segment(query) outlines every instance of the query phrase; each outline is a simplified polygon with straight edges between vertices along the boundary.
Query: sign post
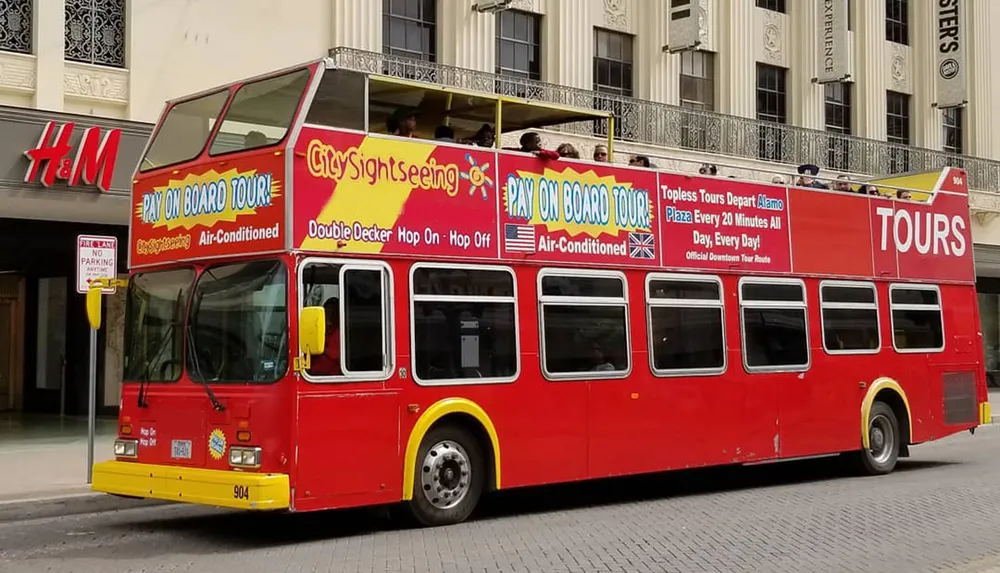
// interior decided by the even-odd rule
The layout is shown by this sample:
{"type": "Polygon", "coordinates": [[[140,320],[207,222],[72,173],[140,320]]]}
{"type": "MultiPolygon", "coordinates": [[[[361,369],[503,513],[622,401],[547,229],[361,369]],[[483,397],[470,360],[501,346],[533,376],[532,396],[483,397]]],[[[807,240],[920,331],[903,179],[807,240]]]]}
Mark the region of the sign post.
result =
{"type": "MultiPolygon", "coordinates": [[[[79,235],[77,245],[77,292],[88,296],[88,316],[91,310],[89,300],[95,295],[99,297],[106,293],[115,293],[117,285],[117,237],[79,235]]],[[[88,397],[88,451],[87,484],[92,483],[92,469],[94,461],[94,452],[96,429],[97,373],[97,331],[100,321],[95,322],[91,316],[89,348],[88,397]]],[[[97,298],[97,311],[99,316],[100,298],[97,298]]]]}

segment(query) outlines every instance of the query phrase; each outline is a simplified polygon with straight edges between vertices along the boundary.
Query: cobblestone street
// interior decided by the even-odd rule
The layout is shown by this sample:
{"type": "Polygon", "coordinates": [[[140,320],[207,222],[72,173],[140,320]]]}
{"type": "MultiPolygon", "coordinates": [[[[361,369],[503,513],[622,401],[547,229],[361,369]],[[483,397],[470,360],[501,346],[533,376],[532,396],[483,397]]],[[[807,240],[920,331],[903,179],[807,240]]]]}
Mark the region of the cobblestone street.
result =
{"type": "Polygon", "coordinates": [[[684,572],[789,571],[814,572],[899,572],[946,571],[964,573],[1000,572],[1000,430],[995,426],[916,448],[895,474],[881,478],[850,478],[835,458],[787,464],[693,472],[510,492],[489,500],[475,520],[458,526],[424,530],[399,529],[378,511],[355,511],[300,515],[249,515],[183,506],[159,506],[104,513],[0,523],[0,570],[9,573],[48,571],[108,573],[129,571],[352,572],[412,571],[431,572],[684,572]]]}

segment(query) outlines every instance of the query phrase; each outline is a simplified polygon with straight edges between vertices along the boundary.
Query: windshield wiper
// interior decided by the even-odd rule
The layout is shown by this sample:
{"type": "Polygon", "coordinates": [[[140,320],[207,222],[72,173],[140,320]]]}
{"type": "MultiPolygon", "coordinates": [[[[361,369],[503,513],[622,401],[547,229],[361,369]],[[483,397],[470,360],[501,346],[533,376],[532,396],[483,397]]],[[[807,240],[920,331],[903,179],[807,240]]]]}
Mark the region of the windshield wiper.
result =
{"type": "Polygon", "coordinates": [[[153,366],[159,357],[167,347],[172,335],[176,328],[178,321],[171,321],[168,326],[158,345],[157,350],[152,357],[147,362],[142,376],[140,377],[137,395],[137,406],[141,408],[149,407],[145,399],[145,391],[151,378],[153,366]]]}
{"type": "Polygon", "coordinates": [[[186,329],[188,345],[188,352],[191,359],[190,370],[189,375],[191,379],[202,386],[216,411],[224,411],[225,407],[218,399],[213,392],[203,374],[198,357],[194,337],[192,333],[192,329],[190,321],[186,329]]]}

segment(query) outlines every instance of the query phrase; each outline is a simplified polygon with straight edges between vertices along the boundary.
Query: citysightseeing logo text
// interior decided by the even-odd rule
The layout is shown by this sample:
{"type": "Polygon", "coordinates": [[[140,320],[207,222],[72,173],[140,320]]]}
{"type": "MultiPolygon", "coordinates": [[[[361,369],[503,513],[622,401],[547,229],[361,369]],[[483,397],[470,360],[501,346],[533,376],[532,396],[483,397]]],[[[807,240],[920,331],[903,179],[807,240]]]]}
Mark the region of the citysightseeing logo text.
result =
{"type": "Polygon", "coordinates": [[[222,173],[212,170],[198,175],[190,174],[179,180],[171,180],[165,185],[143,194],[140,202],[136,204],[136,214],[142,223],[171,230],[178,228],[191,229],[197,225],[212,227],[219,221],[232,222],[241,216],[257,214],[258,210],[271,207],[280,196],[280,183],[269,173],[257,174],[255,170],[242,172],[232,169],[222,173]]]}
{"type": "Polygon", "coordinates": [[[418,150],[427,149],[427,155],[436,148],[430,144],[390,142],[396,147],[395,154],[388,148],[383,149],[381,144],[388,140],[367,138],[363,145],[341,149],[317,139],[311,140],[307,146],[306,155],[308,170],[313,177],[332,180],[337,182],[348,181],[365,183],[372,186],[382,183],[404,184],[410,188],[428,191],[441,190],[453,198],[459,193],[461,180],[460,167],[454,164],[440,164],[433,158],[428,158],[423,154],[417,155],[418,150]]]}

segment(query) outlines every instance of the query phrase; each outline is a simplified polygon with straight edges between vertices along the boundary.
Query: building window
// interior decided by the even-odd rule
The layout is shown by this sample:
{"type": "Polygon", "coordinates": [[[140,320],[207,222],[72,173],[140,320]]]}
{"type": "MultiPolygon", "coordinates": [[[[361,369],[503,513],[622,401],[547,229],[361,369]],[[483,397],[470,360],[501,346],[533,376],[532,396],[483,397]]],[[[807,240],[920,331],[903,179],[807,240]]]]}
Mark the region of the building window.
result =
{"type": "Polygon", "coordinates": [[[848,171],[850,160],[849,153],[850,138],[840,136],[849,136],[852,132],[852,115],[851,84],[845,82],[825,83],[825,130],[830,134],[828,138],[828,165],[835,170],[848,171]]]}
{"type": "Polygon", "coordinates": [[[963,119],[962,108],[955,107],[942,110],[943,124],[943,150],[947,152],[959,155],[963,154],[963,119]]]}
{"type": "Polygon", "coordinates": [[[425,384],[510,382],[516,378],[519,364],[515,278],[511,268],[421,264],[414,267],[411,274],[413,369],[415,379],[425,384]]]}
{"type": "Polygon", "coordinates": [[[831,281],[820,285],[820,298],[822,329],[824,349],[831,354],[875,353],[881,347],[876,289],[874,283],[840,283],[831,281]]]}
{"type": "Polygon", "coordinates": [[[908,9],[909,5],[908,0],[886,0],[886,40],[904,45],[908,45],[908,9]]]}
{"type": "Polygon", "coordinates": [[[436,62],[436,0],[383,0],[383,53],[391,55],[407,57],[430,62],[436,62]]]}
{"type": "Polygon", "coordinates": [[[497,60],[496,73],[498,74],[534,80],[541,80],[541,16],[532,13],[513,10],[506,10],[496,15],[496,54],[497,60]]]}
{"type": "Polygon", "coordinates": [[[65,59],[73,61],[121,68],[125,67],[125,0],[65,0],[65,59]]]}
{"type": "Polygon", "coordinates": [[[30,54],[32,50],[32,8],[33,0],[5,0],[0,2],[0,51],[30,54]]]}
{"type": "Polygon", "coordinates": [[[887,140],[891,145],[889,151],[889,173],[896,173],[909,171],[909,151],[905,146],[910,145],[910,133],[909,96],[901,93],[889,91],[887,95],[887,140]]]}
{"type": "Polygon", "coordinates": [[[809,349],[806,318],[806,296],[804,284],[800,281],[785,279],[743,279],[739,291],[743,337],[743,351],[746,369],[752,371],[798,371],[807,369],[809,364],[809,349]]]}
{"type": "Polygon", "coordinates": [[[550,378],[592,379],[599,377],[623,377],[630,371],[627,292],[625,278],[620,272],[590,272],[548,271],[542,270],[540,280],[541,326],[542,330],[541,351],[543,373],[550,378]]]}
{"type": "Polygon", "coordinates": [[[663,276],[650,275],[647,288],[648,317],[650,333],[650,352],[653,371],[658,375],[718,374],[726,369],[722,283],[717,277],[669,275],[663,276]]]}
{"type": "MultiPolygon", "coordinates": [[[[683,52],[681,56],[681,69],[679,81],[680,101],[681,107],[701,111],[714,111],[714,98],[715,86],[714,82],[715,62],[713,53],[695,50],[683,52]]],[[[705,150],[709,147],[708,135],[712,118],[706,114],[694,112],[682,112],[681,143],[682,147],[705,150]]]]}
{"type": "Polygon", "coordinates": [[[939,292],[937,286],[927,285],[890,285],[890,310],[894,340],[893,345],[897,351],[912,352],[940,351],[944,349],[943,318],[939,292]]]}
{"type": "MultiPolygon", "coordinates": [[[[595,92],[616,96],[633,97],[633,36],[600,29],[595,29],[595,50],[593,75],[594,79],[593,88],[595,92]]],[[[615,131],[613,135],[617,138],[634,139],[634,134],[625,124],[630,105],[620,99],[613,97],[602,97],[598,95],[595,99],[595,108],[615,115],[615,131]]],[[[601,121],[595,127],[595,132],[600,135],[606,135],[606,128],[601,121]]]]}
{"type": "MultiPolygon", "coordinates": [[[[761,64],[757,64],[757,119],[771,123],[785,124],[787,120],[787,102],[786,77],[787,71],[783,68],[761,64]]],[[[759,128],[759,158],[772,161],[782,161],[784,128],[778,126],[762,125],[759,128]]]]}
{"type": "Polygon", "coordinates": [[[786,13],[786,0],[756,0],[756,5],[757,7],[781,13],[786,13]]]}

